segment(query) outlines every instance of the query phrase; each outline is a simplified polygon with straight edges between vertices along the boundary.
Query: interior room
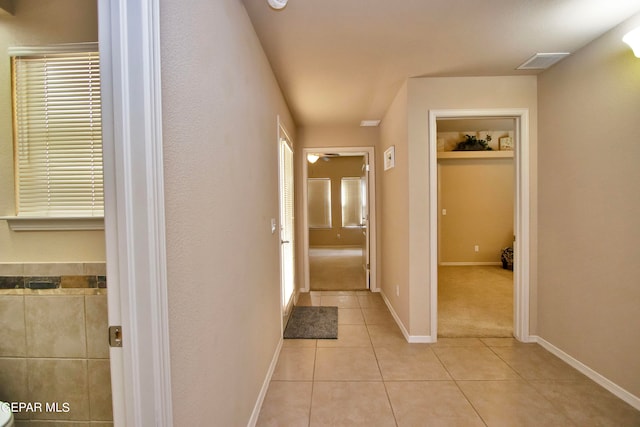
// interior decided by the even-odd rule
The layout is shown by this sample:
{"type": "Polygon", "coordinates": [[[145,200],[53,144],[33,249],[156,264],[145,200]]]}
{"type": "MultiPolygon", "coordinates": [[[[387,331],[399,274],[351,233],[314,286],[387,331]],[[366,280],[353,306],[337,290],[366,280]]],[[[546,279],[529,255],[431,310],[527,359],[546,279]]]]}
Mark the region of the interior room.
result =
{"type": "MultiPolygon", "coordinates": [[[[13,413],[15,425],[113,425],[109,346],[106,338],[108,325],[107,284],[103,212],[98,50],[98,13],[96,0],[3,1],[0,16],[0,322],[0,401],[10,404],[30,404],[31,410],[18,410],[13,413]],[[95,142],[95,162],[90,165],[96,172],[92,178],[97,194],[88,213],[83,209],[82,218],[72,219],[68,212],[49,217],[42,213],[40,200],[33,195],[44,194],[41,186],[31,184],[39,179],[34,170],[40,153],[47,151],[53,170],[56,159],[68,159],[79,152],[67,146],[56,152],[54,137],[49,141],[50,152],[35,144],[26,150],[21,135],[27,135],[36,144],[47,131],[38,126],[43,114],[47,115],[49,128],[65,128],[76,136],[65,140],[80,144],[95,142]],[[94,114],[75,110],[74,126],[64,126],[55,110],[61,99],[81,98],[86,96],[87,83],[97,95],[92,102],[94,114]],[[95,72],[92,79],[62,71],[73,69],[75,64],[85,64],[88,58],[95,72]],[[49,92],[46,103],[37,99],[38,83],[46,79],[51,87],[63,88],[57,95],[49,92]],[[87,121],[92,121],[93,132],[87,132],[87,121]],[[65,45],[67,49],[49,50],[54,46],[65,45]],[[35,402],[39,402],[43,408],[38,411],[35,402]],[[58,158],[60,152],[72,153],[58,158]]],[[[50,207],[68,204],[79,210],[69,191],[65,194],[49,192],[50,199],[63,200],[60,205],[51,202],[50,207]]],[[[6,405],[0,408],[0,425],[5,425],[6,405]]],[[[79,102],[69,102],[61,109],[72,110],[79,102]]],[[[58,188],[55,177],[51,175],[50,188],[58,188]]]]}
{"type": "Polygon", "coordinates": [[[307,212],[309,231],[309,271],[311,291],[336,291],[365,290],[369,287],[366,281],[366,230],[364,224],[366,207],[367,187],[362,182],[363,167],[367,164],[363,155],[342,155],[335,153],[318,153],[307,155],[307,193],[308,203],[307,212]]]}
{"type": "Polygon", "coordinates": [[[513,259],[503,264],[502,255],[513,251],[514,226],[515,176],[513,156],[517,143],[514,139],[515,119],[443,119],[437,121],[438,191],[438,337],[513,337],[513,259]],[[473,140],[485,142],[479,147],[469,147],[468,141],[473,140]]]}
{"type": "MultiPolygon", "coordinates": [[[[309,425],[417,426],[426,419],[440,425],[531,425],[640,426],[640,296],[638,167],[640,123],[640,52],[630,47],[640,25],[640,3],[603,0],[560,0],[551,2],[405,1],[198,0],[188,3],[162,0],[89,1],[71,0],[0,0],[0,29],[2,42],[0,133],[0,275],[9,286],[0,296],[0,372],[0,401],[51,401],[72,403],[70,413],[15,413],[15,425],[309,425]],[[9,47],[46,43],[25,31],[9,32],[20,24],[52,36],[47,43],[99,42],[105,211],[104,230],[13,231],[17,216],[9,47]],[[309,230],[305,223],[308,151],[327,155],[345,147],[369,153],[375,170],[370,249],[377,263],[370,265],[371,288],[305,299],[309,230]],[[438,132],[469,132],[492,145],[497,154],[513,142],[513,232],[492,232],[497,241],[442,239],[449,220],[461,211],[453,201],[438,199],[438,184],[460,187],[457,170],[438,180],[438,166],[457,166],[463,159],[438,159],[438,132]],[[512,278],[512,335],[498,337],[444,337],[439,289],[444,268],[493,267],[512,278]],[[293,300],[299,305],[337,307],[337,339],[283,339],[283,265],[295,266],[293,300]],[[281,207],[279,155],[284,128],[293,157],[295,249],[285,256],[281,207]],[[501,125],[442,130],[441,118],[516,118],[514,130],[501,125]],[[16,280],[35,286],[85,281],[89,288],[15,289],[16,280]],[[119,348],[105,344],[107,325],[120,327],[119,348]],[[514,270],[502,269],[502,250],[513,245],[514,270]],[[39,268],[54,263],[74,266],[51,274],[39,268]],[[468,256],[448,258],[455,241],[468,256]],[[99,287],[108,272],[108,293],[99,287]],[[438,265],[448,263],[492,263],[488,265],[438,265]],[[92,318],[97,312],[108,315],[108,321],[92,318]],[[111,383],[110,393],[95,384],[111,383]]],[[[508,220],[479,212],[505,226],[508,220]]],[[[484,159],[496,164],[510,157],[484,159]]]]}

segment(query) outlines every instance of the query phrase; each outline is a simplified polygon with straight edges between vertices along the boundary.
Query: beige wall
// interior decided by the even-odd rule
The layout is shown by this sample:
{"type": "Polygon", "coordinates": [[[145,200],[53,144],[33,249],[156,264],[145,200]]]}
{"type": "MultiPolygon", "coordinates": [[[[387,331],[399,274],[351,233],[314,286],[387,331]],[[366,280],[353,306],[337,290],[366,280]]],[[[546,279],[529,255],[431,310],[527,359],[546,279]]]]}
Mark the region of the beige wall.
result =
{"type": "Polygon", "coordinates": [[[409,228],[408,213],[409,209],[408,188],[408,88],[405,82],[391,104],[382,121],[380,142],[378,152],[383,154],[390,146],[395,146],[395,167],[384,172],[384,160],[380,154],[378,161],[379,179],[380,183],[379,190],[381,210],[380,221],[380,243],[381,253],[379,269],[382,279],[380,285],[382,291],[389,300],[391,304],[405,326],[409,326],[409,228]],[[399,295],[395,292],[400,289],[399,295]]]}
{"type": "Polygon", "coordinates": [[[5,14],[3,13],[12,14],[14,13],[14,0],[0,0],[0,14],[5,14]]]}
{"type": "Polygon", "coordinates": [[[364,241],[364,237],[360,228],[346,228],[342,227],[341,182],[342,177],[359,177],[362,172],[362,167],[364,159],[362,156],[346,156],[342,157],[330,158],[326,161],[319,159],[316,163],[312,164],[307,163],[308,173],[309,178],[331,178],[331,205],[332,227],[329,229],[309,229],[309,246],[361,246],[364,241]]]}
{"type": "MultiPolygon", "coordinates": [[[[10,61],[7,51],[8,47],[97,41],[97,1],[77,0],[16,0],[15,5],[15,15],[0,14],[0,102],[0,216],[15,216],[12,118],[10,61]]],[[[49,262],[72,261],[105,261],[104,232],[97,231],[14,232],[10,230],[7,221],[0,221],[0,262],[49,262]]]]}
{"type": "MultiPolygon", "coordinates": [[[[380,127],[360,127],[355,125],[350,126],[304,127],[297,128],[296,148],[294,154],[295,161],[296,203],[296,218],[303,218],[304,212],[304,203],[302,186],[297,184],[303,182],[303,167],[306,167],[306,161],[303,157],[302,149],[318,147],[375,147],[376,162],[382,156],[377,147],[380,136],[380,127]]],[[[299,288],[304,286],[303,275],[303,264],[304,258],[302,238],[306,231],[303,226],[303,221],[298,220],[296,226],[296,237],[297,241],[296,252],[296,275],[299,288]]],[[[376,188],[379,188],[381,169],[376,165],[376,188]]],[[[380,217],[380,203],[376,203],[376,217],[380,217]]],[[[380,265],[380,243],[378,243],[377,258],[380,265]]],[[[377,283],[380,283],[380,271],[378,267],[377,274],[377,283]]],[[[378,237],[380,232],[380,225],[378,219],[377,230],[378,237]]]]}
{"type": "Polygon", "coordinates": [[[632,18],[539,76],[540,133],[539,156],[539,272],[538,335],[635,395],[640,396],[640,259],[640,145],[637,140],[640,133],[640,61],[620,39],[626,32],[640,25],[640,14],[632,18]]]}
{"type": "Polygon", "coordinates": [[[281,335],[279,263],[279,235],[271,233],[270,218],[278,218],[278,153],[276,115],[280,115],[290,133],[295,130],[280,90],[242,4],[236,0],[200,1],[190,2],[187,8],[180,2],[161,0],[160,6],[163,124],[169,317],[174,423],[178,425],[247,425],[281,335]]]}
{"type": "Polygon", "coordinates": [[[439,263],[482,263],[493,262],[500,263],[501,249],[512,245],[513,237],[514,193],[514,170],[512,157],[497,159],[442,159],[438,161],[439,197],[439,263]],[[480,247],[478,253],[473,249],[476,244],[480,247]],[[442,209],[446,209],[446,215],[442,215],[442,209]]]}
{"type": "MultiPolygon", "coordinates": [[[[402,89],[383,120],[382,148],[396,144],[396,169],[382,176],[384,212],[381,232],[385,253],[398,254],[393,258],[383,257],[383,289],[388,297],[395,285],[400,286],[400,297],[389,298],[411,335],[426,336],[430,334],[429,221],[428,112],[433,109],[529,108],[530,126],[530,166],[532,175],[531,196],[531,230],[536,230],[536,197],[537,87],[535,76],[516,77],[413,78],[408,80],[406,88],[402,89]],[[408,278],[403,277],[403,270],[408,270],[408,278]],[[396,203],[390,204],[389,195],[396,203]],[[403,230],[404,224],[408,224],[409,229],[403,230]]],[[[535,271],[536,247],[535,232],[532,232],[531,246],[532,260],[531,268],[535,271]]],[[[535,274],[531,274],[531,303],[535,308],[535,274]]],[[[536,320],[534,316],[530,320],[534,332],[536,320]]]]}

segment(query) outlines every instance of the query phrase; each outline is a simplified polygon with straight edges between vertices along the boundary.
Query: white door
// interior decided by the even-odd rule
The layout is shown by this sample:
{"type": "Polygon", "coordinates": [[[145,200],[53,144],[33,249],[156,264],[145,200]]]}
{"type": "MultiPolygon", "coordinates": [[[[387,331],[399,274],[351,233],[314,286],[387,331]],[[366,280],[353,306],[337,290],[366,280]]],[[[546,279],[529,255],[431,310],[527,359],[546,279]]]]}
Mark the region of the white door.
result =
{"type": "Polygon", "coordinates": [[[288,138],[283,128],[279,128],[279,178],[280,212],[280,249],[281,271],[281,285],[283,318],[287,318],[293,301],[292,298],[294,291],[294,264],[295,260],[294,251],[294,187],[293,152],[288,138]]]}
{"type": "Polygon", "coordinates": [[[370,261],[369,228],[369,204],[368,200],[369,186],[368,187],[369,179],[369,169],[368,154],[363,155],[363,161],[361,177],[361,189],[362,215],[361,226],[363,235],[362,244],[362,264],[365,274],[365,286],[368,290],[370,287],[370,261]]]}

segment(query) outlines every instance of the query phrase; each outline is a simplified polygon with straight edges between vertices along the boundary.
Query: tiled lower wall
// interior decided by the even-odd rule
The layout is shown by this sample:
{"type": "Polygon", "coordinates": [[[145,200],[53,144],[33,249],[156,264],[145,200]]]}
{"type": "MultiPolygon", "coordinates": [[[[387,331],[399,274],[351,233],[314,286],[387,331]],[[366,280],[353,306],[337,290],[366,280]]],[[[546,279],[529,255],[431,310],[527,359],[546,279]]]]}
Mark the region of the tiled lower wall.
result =
{"type": "MultiPolygon", "coordinates": [[[[112,415],[109,352],[107,337],[107,290],[95,288],[73,289],[66,288],[41,290],[21,289],[0,289],[0,379],[0,401],[31,403],[32,409],[14,413],[17,427],[91,426],[96,427],[112,426],[112,415]],[[58,403],[59,412],[46,411],[46,403],[58,403]],[[42,411],[37,410],[37,403],[42,404],[42,411]],[[65,402],[69,408],[65,412],[65,402]]],[[[35,275],[59,275],[52,271],[40,272],[35,275]]],[[[0,264],[0,277],[7,274],[0,264]]],[[[14,275],[25,274],[23,270],[14,275]]]]}
{"type": "Polygon", "coordinates": [[[106,263],[0,263],[0,289],[21,288],[30,288],[29,284],[32,280],[40,282],[50,282],[56,285],[55,287],[70,288],[106,288],[106,263]]]}

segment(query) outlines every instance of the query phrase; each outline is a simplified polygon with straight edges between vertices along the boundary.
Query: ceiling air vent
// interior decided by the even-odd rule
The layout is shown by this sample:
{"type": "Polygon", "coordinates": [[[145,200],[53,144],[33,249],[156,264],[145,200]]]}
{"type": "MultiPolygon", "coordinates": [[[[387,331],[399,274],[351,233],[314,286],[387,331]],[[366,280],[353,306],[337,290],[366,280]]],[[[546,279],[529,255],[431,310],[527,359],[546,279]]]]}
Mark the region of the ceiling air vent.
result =
{"type": "Polygon", "coordinates": [[[537,53],[530,58],[517,68],[519,70],[539,70],[546,69],[568,56],[571,53],[537,53]]]}

